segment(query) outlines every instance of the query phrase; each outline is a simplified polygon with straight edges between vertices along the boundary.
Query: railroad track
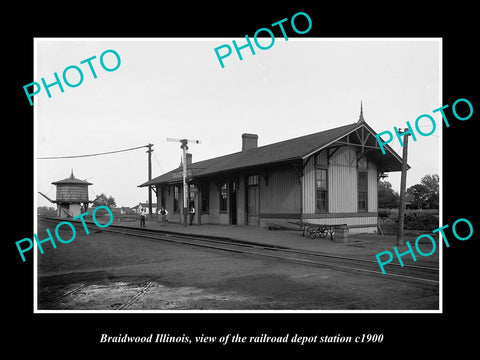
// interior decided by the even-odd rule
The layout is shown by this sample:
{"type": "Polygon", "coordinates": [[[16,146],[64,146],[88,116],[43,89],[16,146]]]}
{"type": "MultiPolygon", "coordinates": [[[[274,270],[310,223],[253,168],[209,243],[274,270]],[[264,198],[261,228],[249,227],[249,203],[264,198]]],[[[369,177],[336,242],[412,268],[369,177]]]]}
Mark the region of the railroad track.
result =
{"type": "Polygon", "coordinates": [[[85,284],[83,283],[73,289],[66,292],[62,294],[58,295],[54,297],[49,301],[53,302],[57,302],[66,298],[69,296],[74,295],[85,287],[85,284]]]}
{"type": "MultiPolygon", "coordinates": [[[[127,226],[113,225],[99,230],[124,235],[145,238],[186,245],[212,249],[273,259],[310,266],[328,268],[348,272],[353,272],[388,279],[409,282],[428,284],[435,286],[439,284],[439,272],[437,268],[413,265],[406,265],[402,267],[398,264],[390,263],[386,269],[386,274],[381,273],[377,261],[361,258],[355,258],[309,251],[293,249],[280,246],[251,243],[210,236],[203,236],[181,234],[158,230],[133,228],[127,226]]],[[[43,220],[54,223],[59,219],[44,218],[43,220]]],[[[70,221],[79,226],[82,222],[70,221]]]]}

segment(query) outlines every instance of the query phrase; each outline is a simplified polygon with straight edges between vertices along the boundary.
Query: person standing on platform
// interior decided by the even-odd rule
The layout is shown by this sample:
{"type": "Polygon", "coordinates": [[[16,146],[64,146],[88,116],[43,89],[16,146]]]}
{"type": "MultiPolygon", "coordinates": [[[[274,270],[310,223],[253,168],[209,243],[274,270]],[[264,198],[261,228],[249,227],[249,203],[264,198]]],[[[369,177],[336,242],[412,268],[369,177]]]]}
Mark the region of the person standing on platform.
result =
{"type": "Polygon", "coordinates": [[[192,225],[195,214],[195,209],[194,204],[195,203],[191,202],[190,207],[190,225],[192,225]]]}
{"type": "Polygon", "coordinates": [[[166,226],[166,218],[168,214],[168,212],[163,206],[160,211],[159,210],[161,226],[166,226]]]}
{"type": "Polygon", "coordinates": [[[146,218],[146,214],[144,209],[141,210],[140,219],[140,226],[142,227],[146,227],[145,222],[146,218]]]}

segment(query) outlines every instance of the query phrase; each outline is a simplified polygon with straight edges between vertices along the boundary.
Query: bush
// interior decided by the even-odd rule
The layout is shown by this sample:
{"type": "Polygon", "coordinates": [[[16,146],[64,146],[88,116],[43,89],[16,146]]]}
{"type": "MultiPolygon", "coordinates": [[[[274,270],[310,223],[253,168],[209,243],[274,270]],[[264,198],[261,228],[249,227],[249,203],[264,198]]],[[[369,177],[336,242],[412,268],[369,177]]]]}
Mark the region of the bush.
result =
{"type": "Polygon", "coordinates": [[[405,216],[405,220],[404,227],[405,229],[414,230],[428,230],[430,231],[439,227],[439,220],[437,216],[431,214],[427,214],[417,213],[414,212],[405,216]]]}
{"type": "MultiPolygon", "coordinates": [[[[429,233],[433,230],[439,227],[438,215],[427,214],[419,213],[410,213],[405,215],[404,230],[416,230],[421,231],[425,233],[429,233]]],[[[381,218],[379,213],[379,224],[382,228],[383,233],[386,235],[395,235],[398,230],[398,218],[381,218]]]]}
{"type": "Polygon", "coordinates": [[[391,214],[391,210],[389,209],[379,209],[378,212],[378,217],[382,219],[384,219],[388,218],[391,214]]]}

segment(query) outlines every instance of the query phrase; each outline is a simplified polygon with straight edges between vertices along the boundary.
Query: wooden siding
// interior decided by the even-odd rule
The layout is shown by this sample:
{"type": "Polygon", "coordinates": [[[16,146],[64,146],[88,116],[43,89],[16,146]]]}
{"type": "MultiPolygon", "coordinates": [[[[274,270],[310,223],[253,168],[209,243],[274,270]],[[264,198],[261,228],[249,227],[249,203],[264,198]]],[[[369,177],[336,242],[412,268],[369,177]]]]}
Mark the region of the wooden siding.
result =
{"type": "MultiPolygon", "coordinates": [[[[175,213],[174,214],[174,209],[173,205],[174,201],[174,186],[172,185],[167,185],[164,187],[165,207],[168,212],[167,219],[170,222],[175,223],[179,223],[181,219],[181,214],[175,213]]],[[[157,204],[161,204],[161,192],[159,188],[157,188],[157,204]]],[[[182,204],[182,200],[181,193],[180,191],[180,205],[182,204]]],[[[182,211],[181,207],[179,211],[182,211]]]]}
{"type": "Polygon", "coordinates": [[[240,176],[238,180],[239,181],[238,186],[236,203],[237,205],[237,225],[247,225],[246,212],[246,179],[244,176],[240,176]]]}
{"type": "Polygon", "coordinates": [[[62,218],[74,217],[78,216],[82,213],[82,209],[80,205],[80,203],[68,203],[70,204],[65,203],[61,204],[62,203],[58,203],[57,206],[57,216],[61,217],[62,218]]]}
{"type": "Polygon", "coordinates": [[[227,205],[226,207],[227,211],[220,212],[220,201],[219,190],[216,183],[213,181],[209,181],[209,224],[229,224],[229,217],[228,213],[229,205],[229,199],[227,196],[227,205]]]}
{"type": "Polygon", "coordinates": [[[324,213],[308,214],[304,214],[302,215],[302,219],[321,219],[342,218],[364,217],[377,217],[378,213],[376,212],[348,212],[344,213],[324,213]]]}
{"type": "Polygon", "coordinates": [[[263,176],[260,176],[260,213],[269,213],[273,214],[284,213],[291,213],[300,214],[301,209],[300,200],[300,183],[298,175],[292,166],[269,171],[267,177],[268,181],[268,185],[266,185],[266,181],[263,176]]]}
{"type": "MultiPolygon", "coordinates": [[[[219,208],[220,204],[219,197],[219,191],[217,185],[214,180],[208,180],[209,198],[209,205],[208,212],[200,215],[201,217],[201,224],[230,224],[229,211],[230,194],[228,195],[227,202],[227,211],[220,212],[219,208]]],[[[166,209],[169,213],[167,217],[168,221],[174,223],[183,223],[183,186],[180,187],[179,198],[179,213],[174,213],[174,185],[168,185],[170,193],[165,186],[165,201],[166,209]]],[[[245,225],[245,199],[244,178],[239,178],[239,188],[237,191],[237,225],[245,225]]],[[[193,222],[195,224],[199,224],[199,213],[201,209],[201,206],[199,198],[199,192],[194,197],[196,212],[193,222]]],[[[161,192],[158,188],[157,193],[157,203],[161,203],[161,192]]]]}
{"type": "Polygon", "coordinates": [[[56,200],[59,201],[71,202],[69,201],[78,202],[88,202],[88,186],[81,184],[67,184],[63,185],[61,184],[56,186],[56,200]]]}
{"type": "Polygon", "coordinates": [[[209,224],[210,222],[210,218],[208,213],[203,213],[205,214],[201,214],[201,224],[209,224]]]}
{"type": "Polygon", "coordinates": [[[327,150],[321,151],[316,157],[311,159],[305,164],[303,182],[303,220],[320,224],[348,224],[351,228],[351,233],[376,232],[378,203],[377,190],[377,167],[364,156],[359,160],[357,169],[357,155],[354,147],[346,146],[340,148],[327,160],[327,150]],[[328,196],[327,213],[316,213],[315,208],[316,195],[315,172],[316,164],[327,167],[327,176],[328,196]],[[367,213],[358,212],[358,169],[366,170],[368,182],[368,196],[367,213]],[[351,217],[345,216],[352,213],[351,217]]]}
{"type": "Polygon", "coordinates": [[[358,196],[357,183],[356,154],[354,150],[350,147],[342,147],[334,154],[330,160],[328,179],[329,188],[328,193],[329,208],[328,209],[330,213],[353,212],[357,211],[358,196]]]}
{"type": "MultiPolygon", "coordinates": [[[[356,155],[353,149],[349,147],[343,147],[338,150],[330,159],[327,172],[328,198],[327,208],[329,213],[346,212],[352,212],[357,211],[357,182],[356,155]]],[[[315,165],[315,159],[311,159],[306,165],[304,170],[303,213],[308,214],[315,213],[315,165]]],[[[327,151],[323,149],[317,157],[316,161],[322,166],[327,166],[327,151]]]]}
{"type": "Polygon", "coordinates": [[[367,211],[372,212],[376,212],[378,209],[378,196],[377,169],[376,164],[372,163],[373,162],[368,162],[366,157],[362,157],[358,163],[358,168],[367,171],[368,187],[367,192],[368,198],[367,211]]]}
{"type": "Polygon", "coordinates": [[[315,162],[312,157],[305,165],[302,185],[303,187],[303,213],[314,213],[315,211],[315,162]]]}
{"type": "MultiPolygon", "coordinates": [[[[358,211],[358,186],[357,188],[358,177],[357,162],[355,150],[351,147],[342,147],[330,158],[328,169],[328,205],[327,203],[328,213],[333,213],[354,212],[358,211]]],[[[312,158],[306,165],[304,169],[303,188],[303,214],[311,214],[315,213],[315,162],[312,158]]],[[[368,212],[377,212],[377,170],[375,164],[371,162],[367,163],[367,159],[364,156],[359,162],[359,168],[368,170],[368,212]]],[[[317,157],[317,161],[322,165],[326,164],[326,151],[322,151],[317,157]]]]}
{"type": "MultiPolygon", "coordinates": [[[[255,225],[266,226],[273,224],[289,226],[289,221],[302,220],[320,224],[348,224],[351,228],[351,233],[364,232],[375,232],[377,223],[377,171],[376,166],[364,157],[357,162],[356,148],[347,146],[339,148],[328,160],[326,148],[307,161],[303,170],[303,177],[299,179],[299,174],[292,165],[285,165],[259,172],[259,222],[255,225]],[[326,213],[315,213],[316,196],[315,171],[316,163],[327,169],[328,204],[326,213]],[[358,169],[366,170],[368,175],[368,204],[367,212],[358,212],[358,169]]],[[[227,201],[226,211],[220,212],[220,205],[218,184],[223,180],[220,178],[203,179],[208,184],[209,194],[209,209],[208,214],[201,214],[201,224],[229,224],[232,217],[230,206],[230,185],[227,201]]],[[[246,175],[237,173],[233,176],[238,182],[236,197],[236,217],[238,226],[248,224],[246,209],[247,188],[246,183],[246,175]]],[[[170,193],[165,192],[166,207],[169,212],[169,222],[182,222],[182,214],[173,214],[173,203],[174,189],[170,184],[170,193]]],[[[196,204],[197,214],[201,208],[196,195],[196,204]]],[[[180,191],[180,209],[182,196],[180,191]]],[[[158,204],[162,199],[157,199],[158,204]]]]}
{"type": "Polygon", "coordinates": [[[371,162],[368,162],[368,212],[378,212],[378,187],[377,172],[377,168],[375,164],[371,162]]]}

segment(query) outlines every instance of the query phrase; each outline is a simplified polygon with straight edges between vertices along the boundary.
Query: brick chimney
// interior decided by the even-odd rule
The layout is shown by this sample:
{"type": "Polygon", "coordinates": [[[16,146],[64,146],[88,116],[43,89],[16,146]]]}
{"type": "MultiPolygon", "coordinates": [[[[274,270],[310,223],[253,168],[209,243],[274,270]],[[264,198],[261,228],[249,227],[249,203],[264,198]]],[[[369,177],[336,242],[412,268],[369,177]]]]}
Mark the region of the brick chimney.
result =
{"type": "Polygon", "coordinates": [[[243,134],[242,135],[242,152],[245,151],[249,151],[247,150],[253,149],[258,147],[258,136],[257,134],[253,134],[245,133],[243,134]]]}

